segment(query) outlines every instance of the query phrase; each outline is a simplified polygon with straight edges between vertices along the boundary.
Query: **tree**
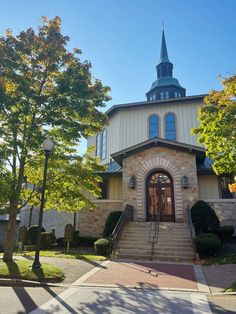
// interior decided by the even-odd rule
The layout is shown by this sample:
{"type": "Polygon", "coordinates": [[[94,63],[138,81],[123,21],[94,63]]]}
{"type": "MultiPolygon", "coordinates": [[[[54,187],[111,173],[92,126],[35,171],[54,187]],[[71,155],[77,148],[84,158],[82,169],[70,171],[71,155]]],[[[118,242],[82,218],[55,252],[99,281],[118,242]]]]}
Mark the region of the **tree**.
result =
{"type": "Polygon", "coordinates": [[[102,169],[97,163],[97,160],[86,154],[82,157],[78,155],[77,146],[83,136],[91,135],[100,130],[106,121],[106,116],[98,110],[111,98],[107,95],[110,89],[97,80],[93,79],[91,72],[91,64],[87,61],[81,62],[79,57],[81,53],[80,49],[67,50],[68,37],[61,34],[61,21],[59,17],[49,20],[43,16],[42,22],[37,32],[30,28],[15,37],[9,29],[0,39],[0,178],[1,189],[0,204],[8,207],[9,219],[5,244],[4,261],[12,261],[16,216],[22,205],[21,199],[37,204],[39,200],[44,153],[41,147],[43,139],[49,134],[55,143],[54,153],[50,159],[48,179],[46,208],[78,210],[86,204],[93,205],[84,197],[82,192],[89,191],[96,195],[100,192],[97,185],[99,177],[93,173],[102,169]],[[30,190],[26,181],[33,183],[30,190]]]}
{"type": "Polygon", "coordinates": [[[223,90],[219,91],[212,90],[204,99],[204,105],[199,108],[199,114],[200,126],[192,131],[199,136],[199,143],[204,143],[207,150],[207,155],[214,161],[213,166],[213,170],[217,175],[224,174],[236,174],[236,98],[236,75],[222,80],[223,90]]]}

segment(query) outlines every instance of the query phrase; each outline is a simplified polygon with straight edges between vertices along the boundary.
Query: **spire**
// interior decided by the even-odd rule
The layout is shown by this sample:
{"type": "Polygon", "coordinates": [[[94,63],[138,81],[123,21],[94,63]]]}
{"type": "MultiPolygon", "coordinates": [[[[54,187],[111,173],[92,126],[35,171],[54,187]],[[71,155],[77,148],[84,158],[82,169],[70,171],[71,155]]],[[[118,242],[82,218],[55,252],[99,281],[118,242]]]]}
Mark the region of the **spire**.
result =
{"type": "Polygon", "coordinates": [[[166,44],[164,29],[164,24],[162,20],[162,29],[161,27],[162,33],[161,49],[160,56],[160,62],[170,62],[168,58],[168,54],[166,44]]]}

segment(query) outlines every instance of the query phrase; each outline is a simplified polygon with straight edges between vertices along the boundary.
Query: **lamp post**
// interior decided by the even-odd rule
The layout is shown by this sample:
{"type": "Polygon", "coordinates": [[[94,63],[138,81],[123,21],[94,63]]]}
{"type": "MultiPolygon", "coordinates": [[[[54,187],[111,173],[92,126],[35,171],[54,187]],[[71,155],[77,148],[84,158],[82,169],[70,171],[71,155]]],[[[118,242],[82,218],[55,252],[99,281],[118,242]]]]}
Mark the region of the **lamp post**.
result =
{"type": "Polygon", "coordinates": [[[42,190],[41,200],[40,207],[39,216],[39,220],[37,232],[37,239],[36,243],[35,256],[34,261],[32,267],[33,269],[37,269],[41,267],[41,264],[39,260],[40,246],[41,238],[42,224],[43,216],[43,212],[45,200],[45,195],[46,181],[47,173],[48,161],[50,153],[54,146],[54,145],[49,135],[43,142],[43,146],[45,153],[44,173],[43,179],[42,190]]]}

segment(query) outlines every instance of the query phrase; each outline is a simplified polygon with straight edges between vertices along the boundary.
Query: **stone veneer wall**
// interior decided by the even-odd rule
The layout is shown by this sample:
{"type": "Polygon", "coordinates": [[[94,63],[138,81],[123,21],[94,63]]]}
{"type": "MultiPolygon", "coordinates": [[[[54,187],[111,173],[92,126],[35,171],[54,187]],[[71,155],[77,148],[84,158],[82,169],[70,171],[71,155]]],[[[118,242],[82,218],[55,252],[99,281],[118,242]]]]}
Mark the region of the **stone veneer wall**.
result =
{"type": "Polygon", "coordinates": [[[80,235],[83,236],[101,237],[102,235],[105,223],[108,216],[112,211],[123,210],[122,203],[122,201],[118,200],[98,200],[92,202],[96,205],[96,209],[83,209],[79,211],[78,216],[78,230],[80,231],[80,235]]]}
{"type": "MultiPolygon", "coordinates": [[[[56,210],[46,210],[48,211],[44,211],[43,220],[43,226],[45,230],[49,232],[53,229],[55,229],[55,234],[57,238],[59,237],[63,237],[64,233],[65,225],[69,223],[73,225],[74,219],[74,213],[68,212],[59,212],[56,210]]],[[[27,207],[22,208],[20,214],[21,221],[21,225],[25,225],[28,229],[29,224],[30,210],[30,206],[25,206],[27,207]]],[[[39,209],[38,207],[34,207],[32,212],[31,225],[36,225],[38,224],[39,214],[39,209]]]]}
{"type": "Polygon", "coordinates": [[[174,184],[175,219],[178,222],[182,222],[187,218],[184,211],[189,203],[191,206],[199,197],[196,167],[195,155],[191,153],[159,146],[141,151],[134,155],[129,156],[123,159],[123,201],[134,206],[134,219],[138,221],[146,221],[146,179],[149,173],[156,169],[166,170],[172,177],[174,184]],[[185,174],[189,179],[189,189],[183,189],[181,183],[181,179],[185,174]],[[130,178],[134,175],[136,178],[136,189],[130,189],[129,184],[130,178]]]}
{"type": "Polygon", "coordinates": [[[218,199],[220,200],[214,199],[211,200],[209,199],[204,200],[213,208],[219,219],[221,223],[221,225],[234,225],[236,229],[236,199],[218,199]]]}

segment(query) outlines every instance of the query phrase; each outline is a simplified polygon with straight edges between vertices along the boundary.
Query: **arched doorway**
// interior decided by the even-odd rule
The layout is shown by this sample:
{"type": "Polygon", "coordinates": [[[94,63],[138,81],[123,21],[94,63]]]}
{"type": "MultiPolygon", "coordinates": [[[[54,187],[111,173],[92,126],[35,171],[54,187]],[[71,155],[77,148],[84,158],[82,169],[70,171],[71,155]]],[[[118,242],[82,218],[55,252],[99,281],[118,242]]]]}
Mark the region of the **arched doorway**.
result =
{"type": "Polygon", "coordinates": [[[175,221],[174,197],[173,180],[171,176],[167,172],[160,170],[155,170],[148,175],[146,182],[146,193],[147,215],[147,220],[149,221],[153,219],[156,215],[161,208],[160,221],[164,221],[171,222],[175,221]]]}

